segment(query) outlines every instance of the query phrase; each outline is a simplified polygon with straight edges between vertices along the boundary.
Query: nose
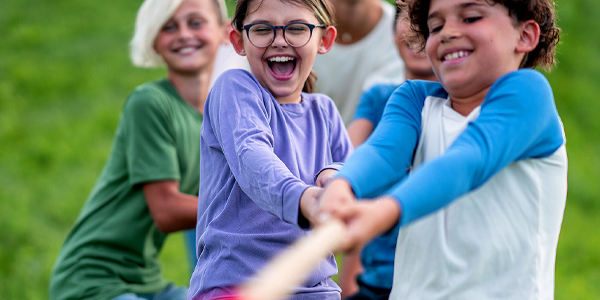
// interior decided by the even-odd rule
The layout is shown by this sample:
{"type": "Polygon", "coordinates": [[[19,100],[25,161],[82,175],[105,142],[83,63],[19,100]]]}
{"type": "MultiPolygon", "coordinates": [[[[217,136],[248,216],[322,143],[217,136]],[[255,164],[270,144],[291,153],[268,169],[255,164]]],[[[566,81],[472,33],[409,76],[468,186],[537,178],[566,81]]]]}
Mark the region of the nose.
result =
{"type": "Polygon", "coordinates": [[[458,25],[455,21],[447,20],[441,30],[440,35],[440,41],[444,43],[460,37],[461,33],[460,29],[458,25]]]}
{"type": "Polygon", "coordinates": [[[276,29],[275,30],[275,36],[273,41],[271,44],[271,46],[280,47],[287,47],[288,44],[284,37],[283,28],[278,28],[276,29]]]}
{"type": "Polygon", "coordinates": [[[179,30],[178,32],[179,38],[184,39],[189,38],[193,36],[192,31],[187,25],[183,24],[179,26],[179,30]]]}

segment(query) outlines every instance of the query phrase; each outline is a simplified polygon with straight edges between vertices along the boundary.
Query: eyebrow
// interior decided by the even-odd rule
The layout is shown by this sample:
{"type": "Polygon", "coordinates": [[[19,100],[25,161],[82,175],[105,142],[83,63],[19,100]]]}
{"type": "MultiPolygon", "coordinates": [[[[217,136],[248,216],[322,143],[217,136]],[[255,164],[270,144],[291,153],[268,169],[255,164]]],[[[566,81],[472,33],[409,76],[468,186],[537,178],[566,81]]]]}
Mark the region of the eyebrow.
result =
{"type": "MultiPolygon", "coordinates": [[[[256,19],[258,20],[254,20],[250,23],[264,23],[271,24],[273,23],[269,20],[263,19],[256,19]]],[[[311,23],[306,20],[302,19],[293,19],[295,20],[290,20],[285,23],[287,24],[294,23],[296,22],[309,23],[311,23]]]]}
{"type": "MultiPolygon", "coordinates": [[[[465,2],[467,3],[463,3],[456,5],[457,8],[461,10],[469,7],[476,6],[483,6],[483,4],[474,2],[465,2]]],[[[435,11],[428,15],[427,20],[438,17],[440,13],[437,11],[435,11]]]]}
{"type": "Polygon", "coordinates": [[[204,17],[200,14],[196,12],[192,12],[177,18],[175,16],[171,16],[165,23],[165,24],[171,22],[176,22],[180,20],[186,20],[192,18],[199,18],[204,19],[204,17]]]}

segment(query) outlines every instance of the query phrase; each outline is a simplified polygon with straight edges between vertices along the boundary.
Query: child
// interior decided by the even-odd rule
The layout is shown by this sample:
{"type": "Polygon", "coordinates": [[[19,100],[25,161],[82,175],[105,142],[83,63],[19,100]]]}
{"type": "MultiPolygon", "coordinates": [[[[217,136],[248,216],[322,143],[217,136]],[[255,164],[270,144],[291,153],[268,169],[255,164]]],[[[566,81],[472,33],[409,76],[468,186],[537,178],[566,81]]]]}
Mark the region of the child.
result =
{"type": "Polygon", "coordinates": [[[404,81],[403,74],[403,63],[398,54],[393,42],[390,38],[393,34],[394,6],[385,0],[330,0],[334,9],[335,19],[338,36],[330,52],[316,58],[314,69],[319,79],[316,85],[316,91],[331,96],[347,126],[350,122],[355,113],[361,94],[375,84],[382,83],[390,83],[398,85],[404,81]]]}
{"type": "MultiPolygon", "coordinates": [[[[331,48],[336,35],[335,28],[331,26],[331,8],[326,0],[239,0],[232,21],[234,29],[230,34],[230,39],[238,54],[247,56],[251,73],[241,70],[229,70],[218,78],[207,99],[201,137],[201,170],[197,233],[198,263],[192,276],[188,299],[216,299],[247,280],[276,254],[306,233],[300,228],[308,226],[308,219],[312,218],[311,209],[316,208],[316,195],[322,190],[314,183],[325,182],[330,173],[321,174],[314,180],[320,171],[346,159],[353,149],[341,118],[330,98],[320,94],[310,94],[314,81],[310,74],[316,55],[325,53],[331,48]]],[[[298,287],[292,299],[340,299],[340,290],[330,277],[338,273],[333,255],[323,262],[302,287],[298,287]]]]}
{"type": "Polygon", "coordinates": [[[50,299],[145,299],[151,297],[163,299],[186,299],[187,288],[174,286],[162,278],[158,256],[168,233],[196,227],[197,198],[199,183],[199,140],[204,102],[207,95],[215,58],[219,48],[226,38],[224,2],[214,0],[183,0],[175,1],[145,0],[138,13],[131,51],[132,62],[139,67],[167,65],[167,78],[147,83],[135,89],[125,102],[108,161],[59,254],[50,279],[49,293],[50,299]]]}
{"type": "MultiPolygon", "coordinates": [[[[388,99],[399,85],[397,84],[388,83],[386,84],[378,84],[374,86],[361,95],[359,103],[351,123],[348,126],[348,132],[355,147],[363,143],[370,135],[379,122],[388,99]]],[[[402,9],[400,4],[396,4],[396,14],[394,20],[394,39],[396,47],[404,64],[404,78],[412,80],[420,79],[423,80],[438,81],[424,52],[416,52],[408,42],[406,36],[410,34],[410,24],[408,18],[408,11],[402,9]]],[[[404,3],[404,0],[398,0],[398,3],[404,3]]]]}
{"type": "Polygon", "coordinates": [[[541,73],[527,68],[552,66],[559,31],[554,22],[554,6],[548,1],[434,0],[416,0],[410,3],[411,25],[417,30],[439,82],[408,81],[399,88],[388,102],[382,120],[366,143],[360,146],[336,178],[326,188],[321,198],[321,220],[330,215],[347,221],[350,232],[346,248],[351,249],[392,228],[399,222],[400,230],[397,243],[391,299],[552,299],[554,291],[554,272],[556,249],[566,199],[567,162],[562,125],[555,106],[550,85],[541,73]],[[357,198],[379,197],[377,201],[353,201],[357,198]],[[401,180],[410,166],[412,170],[408,178],[401,180]]]}
{"type": "MultiPolygon", "coordinates": [[[[393,265],[394,255],[398,231],[396,229],[374,240],[358,253],[346,253],[340,268],[340,273],[338,282],[342,290],[342,298],[351,295],[347,300],[368,299],[388,299],[392,287],[393,265]]],[[[399,85],[393,84],[379,84],[374,86],[362,95],[355,115],[348,128],[348,133],[355,147],[363,143],[369,136],[380,121],[386,102],[399,85]]],[[[438,81],[424,52],[415,52],[409,44],[406,37],[410,32],[408,16],[408,11],[398,4],[405,2],[400,0],[396,6],[396,14],[394,20],[394,39],[398,52],[404,63],[404,78],[412,80],[418,79],[438,81]]]]}

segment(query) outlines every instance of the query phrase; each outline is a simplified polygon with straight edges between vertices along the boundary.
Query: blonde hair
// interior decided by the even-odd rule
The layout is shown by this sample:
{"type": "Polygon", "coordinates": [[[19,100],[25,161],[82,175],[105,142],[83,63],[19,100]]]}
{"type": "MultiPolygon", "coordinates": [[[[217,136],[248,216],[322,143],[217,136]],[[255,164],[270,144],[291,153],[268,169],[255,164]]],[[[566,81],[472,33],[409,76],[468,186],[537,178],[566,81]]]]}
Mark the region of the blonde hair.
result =
{"type": "MultiPolygon", "coordinates": [[[[177,10],[184,0],[145,0],[138,11],[135,24],[134,36],[130,42],[130,59],[135,66],[142,67],[158,67],[166,65],[163,59],[154,49],[154,42],[158,34],[162,27],[177,10]]],[[[216,7],[219,18],[219,23],[222,24],[227,20],[227,8],[224,0],[212,0],[216,7]]]]}

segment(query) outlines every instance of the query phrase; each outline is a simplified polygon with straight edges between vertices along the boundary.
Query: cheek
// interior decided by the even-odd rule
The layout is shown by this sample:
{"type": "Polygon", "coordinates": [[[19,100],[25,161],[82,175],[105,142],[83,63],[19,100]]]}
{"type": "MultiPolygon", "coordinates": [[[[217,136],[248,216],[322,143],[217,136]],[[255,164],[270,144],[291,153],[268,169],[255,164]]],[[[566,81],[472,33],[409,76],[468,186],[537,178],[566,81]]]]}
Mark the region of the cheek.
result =
{"type": "Polygon", "coordinates": [[[165,35],[159,34],[156,38],[153,44],[153,46],[154,50],[158,53],[161,53],[168,43],[168,39],[165,35]]]}
{"type": "Polygon", "coordinates": [[[213,43],[220,43],[225,37],[223,33],[223,30],[219,30],[219,28],[215,26],[216,27],[207,27],[197,33],[197,37],[208,42],[213,43]]]}
{"type": "Polygon", "coordinates": [[[302,59],[302,64],[304,64],[309,70],[312,69],[315,60],[317,55],[318,55],[318,45],[314,45],[316,46],[308,50],[308,48],[301,52],[299,50],[298,53],[302,59]]]}
{"type": "Polygon", "coordinates": [[[437,56],[436,52],[437,46],[435,42],[433,41],[431,37],[426,41],[425,48],[425,53],[430,60],[435,59],[437,56]]]}
{"type": "Polygon", "coordinates": [[[248,60],[249,64],[257,66],[262,66],[263,62],[263,59],[264,51],[260,51],[260,49],[258,49],[250,45],[250,46],[245,45],[244,50],[245,50],[245,54],[248,60]]]}

